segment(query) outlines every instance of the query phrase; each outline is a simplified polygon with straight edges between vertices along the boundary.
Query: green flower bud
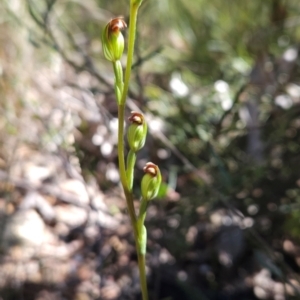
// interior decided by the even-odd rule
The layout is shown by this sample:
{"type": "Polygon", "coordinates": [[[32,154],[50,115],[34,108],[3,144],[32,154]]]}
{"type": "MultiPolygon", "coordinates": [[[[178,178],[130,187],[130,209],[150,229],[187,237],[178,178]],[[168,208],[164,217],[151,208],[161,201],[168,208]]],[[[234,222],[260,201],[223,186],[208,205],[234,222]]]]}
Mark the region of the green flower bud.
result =
{"type": "Polygon", "coordinates": [[[124,29],[127,25],[126,24],[122,18],[115,18],[110,21],[106,26],[103,31],[102,36],[102,45],[105,58],[110,61],[113,62],[119,61],[123,53],[124,47],[124,38],[120,30],[124,29]]]}
{"type": "Polygon", "coordinates": [[[131,123],[128,128],[127,137],[130,149],[134,152],[136,152],[142,148],[144,146],[146,138],[147,130],[147,124],[142,113],[132,111],[129,120],[131,123]]]}
{"type": "Polygon", "coordinates": [[[148,162],[144,168],[145,175],[143,176],[141,184],[141,190],[142,196],[144,200],[151,200],[157,196],[161,183],[162,180],[160,171],[158,166],[152,163],[153,162],[148,162]]]}

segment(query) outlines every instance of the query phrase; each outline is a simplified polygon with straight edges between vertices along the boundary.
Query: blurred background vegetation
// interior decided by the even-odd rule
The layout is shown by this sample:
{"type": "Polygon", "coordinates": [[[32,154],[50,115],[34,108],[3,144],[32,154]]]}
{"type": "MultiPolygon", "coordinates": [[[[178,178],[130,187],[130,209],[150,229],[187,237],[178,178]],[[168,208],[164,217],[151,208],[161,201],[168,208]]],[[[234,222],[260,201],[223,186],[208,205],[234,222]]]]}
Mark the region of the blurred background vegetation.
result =
{"type": "MultiPolygon", "coordinates": [[[[139,182],[145,161],[152,161],[160,166],[164,177],[159,200],[153,201],[147,219],[149,238],[147,259],[151,300],[279,299],[300,299],[300,56],[300,4],[298,0],[231,1],[225,0],[144,0],[139,14],[136,52],[127,110],[141,110],[146,114],[150,131],[145,149],[139,155],[135,186],[137,198],[139,182]]],[[[0,298],[4,300],[17,299],[140,299],[134,247],[118,176],[116,148],[117,110],[114,97],[112,68],[103,58],[100,39],[101,30],[111,18],[122,15],[128,24],[128,0],[110,1],[100,0],[72,1],[50,0],[1,0],[0,5],[0,127],[0,189],[1,239],[0,298]]]]}

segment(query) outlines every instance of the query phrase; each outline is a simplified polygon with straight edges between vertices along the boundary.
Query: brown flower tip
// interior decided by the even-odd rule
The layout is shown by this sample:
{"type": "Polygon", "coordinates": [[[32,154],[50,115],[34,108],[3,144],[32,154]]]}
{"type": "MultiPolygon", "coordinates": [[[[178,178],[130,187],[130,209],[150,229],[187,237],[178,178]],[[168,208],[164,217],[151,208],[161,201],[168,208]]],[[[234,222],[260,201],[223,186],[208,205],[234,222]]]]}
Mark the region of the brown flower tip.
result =
{"type": "Polygon", "coordinates": [[[131,115],[128,119],[131,123],[136,123],[134,124],[142,125],[144,122],[144,118],[143,114],[142,114],[138,112],[133,111],[132,110],[131,115]]]}
{"type": "Polygon", "coordinates": [[[157,176],[159,168],[158,170],[158,166],[151,162],[148,162],[143,169],[144,172],[148,174],[153,176],[153,177],[157,176]]]}
{"type": "Polygon", "coordinates": [[[123,29],[127,27],[127,25],[123,19],[122,17],[118,17],[113,19],[108,23],[108,26],[109,32],[118,32],[123,29]]]}

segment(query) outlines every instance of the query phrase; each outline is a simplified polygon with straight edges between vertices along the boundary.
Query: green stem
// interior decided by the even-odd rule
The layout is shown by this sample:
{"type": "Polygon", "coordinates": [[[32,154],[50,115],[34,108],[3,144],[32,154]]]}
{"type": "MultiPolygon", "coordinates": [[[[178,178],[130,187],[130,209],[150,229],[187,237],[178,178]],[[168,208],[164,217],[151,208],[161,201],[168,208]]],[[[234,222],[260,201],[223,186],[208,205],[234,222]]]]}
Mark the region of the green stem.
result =
{"type": "Polygon", "coordinates": [[[121,104],[118,107],[118,149],[119,169],[122,186],[123,186],[124,192],[126,199],[128,211],[130,218],[134,231],[135,237],[138,237],[138,233],[136,223],[136,216],[134,207],[133,202],[133,197],[131,192],[129,189],[126,175],[126,171],[124,155],[124,126],[125,106],[121,104]]]}
{"type": "Polygon", "coordinates": [[[126,175],[126,171],[124,153],[124,123],[125,109],[125,105],[120,104],[118,107],[118,148],[119,168],[120,176],[126,200],[127,206],[128,211],[133,229],[136,247],[137,252],[138,256],[138,261],[140,276],[140,280],[142,295],[142,300],[148,300],[147,282],[146,278],[145,265],[145,254],[141,252],[140,242],[141,232],[138,228],[137,219],[135,212],[133,201],[133,196],[129,188],[126,175]]]}
{"type": "Polygon", "coordinates": [[[139,4],[135,3],[130,5],[130,14],[129,35],[128,46],[127,61],[125,75],[124,86],[122,86],[122,95],[120,101],[118,101],[118,120],[119,124],[118,131],[118,149],[119,169],[121,181],[123,187],[127,205],[128,211],[133,229],[134,233],[135,241],[138,257],[138,261],[140,276],[140,280],[142,295],[143,300],[148,300],[147,282],[146,278],[145,265],[145,254],[141,252],[139,240],[140,240],[141,234],[138,229],[137,219],[134,208],[133,201],[133,196],[130,189],[126,174],[125,160],[124,155],[124,123],[125,107],[126,99],[129,87],[133,57],[135,40],[137,15],[139,6],[139,4]]]}
{"type": "Polygon", "coordinates": [[[140,282],[143,300],[148,300],[147,284],[145,268],[145,254],[142,254],[140,249],[140,233],[138,229],[138,225],[133,203],[133,199],[131,191],[129,189],[126,174],[125,162],[124,157],[124,123],[125,105],[118,105],[118,118],[119,122],[118,133],[118,148],[119,166],[119,170],[122,184],[126,200],[128,212],[129,214],[131,223],[133,228],[136,247],[136,249],[138,256],[138,263],[140,275],[140,282]]]}
{"type": "Polygon", "coordinates": [[[142,299],[144,300],[148,300],[148,296],[147,283],[146,277],[145,264],[146,266],[145,258],[145,254],[138,252],[138,261],[140,276],[140,282],[142,294],[142,299]]]}
{"type": "Polygon", "coordinates": [[[140,281],[142,292],[143,300],[148,299],[147,284],[145,270],[145,259],[146,251],[147,235],[147,231],[144,225],[148,203],[148,201],[147,201],[142,198],[140,207],[139,211],[139,215],[137,221],[137,226],[139,234],[139,238],[138,243],[139,243],[138,252],[138,259],[140,274],[140,281]]]}
{"type": "Polygon", "coordinates": [[[130,8],[130,14],[129,33],[128,44],[127,61],[126,65],[125,78],[123,91],[121,100],[121,104],[125,104],[129,86],[133,57],[135,40],[136,30],[136,24],[139,5],[135,4],[132,4],[130,8]]]}

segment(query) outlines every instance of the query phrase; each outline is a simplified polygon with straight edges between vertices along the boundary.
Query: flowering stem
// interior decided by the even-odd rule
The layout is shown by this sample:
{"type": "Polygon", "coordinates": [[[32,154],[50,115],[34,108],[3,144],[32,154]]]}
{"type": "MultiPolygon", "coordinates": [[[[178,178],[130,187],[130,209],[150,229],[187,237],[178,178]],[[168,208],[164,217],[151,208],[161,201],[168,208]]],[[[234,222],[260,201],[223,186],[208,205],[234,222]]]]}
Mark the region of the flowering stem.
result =
{"type": "Polygon", "coordinates": [[[145,242],[140,241],[146,239],[142,237],[142,230],[138,230],[138,225],[133,203],[133,196],[131,191],[129,188],[126,173],[124,154],[124,125],[125,105],[119,104],[118,107],[118,119],[119,123],[118,132],[118,147],[119,169],[120,175],[123,188],[126,200],[127,206],[128,211],[133,229],[138,258],[138,263],[140,275],[140,281],[142,293],[143,300],[148,300],[147,282],[146,278],[145,265],[145,251],[143,251],[141,245],[145,245],[145,242]]]}
{"type": "Polygon", "coordinates": [[[136,236],[137,238],[138,234],[136,223],[136,216],[133,203],[133,197],[131,192],[129,189],[126,174],[126,172],[124,154],[124,124],[125,106],[121,104],[119,105],[118,106],[118,153],[119,165],[119,169],[121,180],[122,185],[124,190],[125,198],[126,196],[127,207],[130,218],[134,230],[135,238],[136,236]]]}
{"type": "Polygon", "coordinates": [[[121,100],[121,104],[124,104],[126,101],[126,99],[129,87],[133,57],[135,40],[136,30],[136,24],[139,5],[133,4],[130,7],[130,20],[129,27],[128,46],[127,61],[126,65],[125,78],[123,91],[121,100]]]}
{"type": "Polygon", "coordinates": [[[124,132],[124,113],[125,109],[124,105],[119,104],[118,107],[118,118],[119,122],[118,133],[118,148],[119,166],[119,170],[122,184],[126,200],[127,206],[128,211],[133,229],[134,233],[136,247],[138,258],[138,263],[140,275],[140,282],[143,300],[148,300],[147,282],[146,278],[145,265],[145,251],[141,251],[141,243],[140,241],[142,237],[141,233],[138,229],[138,225],[133,203],[133,197],[132,193],[129,189],[126,174],[124,155],[124,138],[123,140],[124,132]]]}
{"type": "MultiPolygon", "coordinates": [[[[127,175],[126,170],[124,152],[124,126],[125,106],[127,94],[128,93],[134,49],[137,16],[139,4],[135,3],[131,3],[130,8],[130,18],[129,31],[128,46],[127,61],[124,81],[124,85],[122,84],[122,92],[121,96],[118,100],[118,149],[119,169],[121,181],[126,199],[127,207],[133,229],[138,258],[138,263],[140,275],[140,282],[143,300],[148,300],[147,282],[145,268],[145,251],[142,250],[140,241],[145,239],[146,231],[139,230],[133,202],[132,187],[132,183],[130,178],[126,178],[128,173],[133,174],[133,170],[128,170],[128,168],[133,168],[132,164],[127,166],[127,175]]],[[[118,73],[117,65],[114,64],[114,68],[115,74],[118,73]]],[[[118,93],[116,90],[117,98],[119,97],[118,93]]],[[[116,82],[118,87],[121,85],[116,82]]]]}

